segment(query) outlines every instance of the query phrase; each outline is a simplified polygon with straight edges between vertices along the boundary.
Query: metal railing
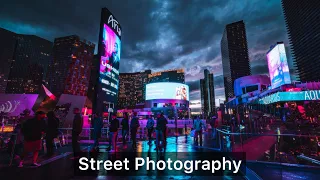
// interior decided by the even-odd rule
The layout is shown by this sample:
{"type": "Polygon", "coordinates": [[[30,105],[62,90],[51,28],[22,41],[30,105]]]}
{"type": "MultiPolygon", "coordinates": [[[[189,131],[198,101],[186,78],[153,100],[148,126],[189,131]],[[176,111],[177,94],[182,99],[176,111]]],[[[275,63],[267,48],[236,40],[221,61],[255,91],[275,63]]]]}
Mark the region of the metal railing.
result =
{"type": "Polygon", "coordinates": [[[245,152],[248,161],[269,162],[314,166],[320,166],[320,136],[314,135],[283,134],[282,135],[279,128],[277,131],[271,131],[264,133],[256,133],[234,132],[230,132],[227,128],[216,128],[217,133],[215,142],[216,142],[215,146],[216,150],[227,152],[245,152]]]}

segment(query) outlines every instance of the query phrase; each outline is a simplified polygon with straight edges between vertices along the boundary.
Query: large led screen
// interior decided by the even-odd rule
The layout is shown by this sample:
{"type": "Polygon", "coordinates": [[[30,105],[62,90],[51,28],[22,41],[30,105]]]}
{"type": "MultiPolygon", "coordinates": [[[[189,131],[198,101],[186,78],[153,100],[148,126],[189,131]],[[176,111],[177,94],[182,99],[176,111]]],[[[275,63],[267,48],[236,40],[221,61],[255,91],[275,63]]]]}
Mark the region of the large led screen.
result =
{"type": "Polygon", "coordinates": [[[155,83],[147,84],[146,87],[146,100],[161,99],[168,99],[185,100],[189,101],[189,86],[184,84],[178,83],[174,83],[164,82],[162,83],[155,83]]]}
{"type": "Polygon", "coordinates": [[[288,63],[285,49],[284,44],[277,44],[267,55],[268,66],[270,79],[272,88],[276,88],[282,85],[291,83],[291,81],[288,63]]]}
{"type": "Polygon", "coordinates": [[[121,41],[121,28],[118,22],[111,13],[110,11],[103,7],[102,11],[100,28],[99,43],[98,55],[100,64],[99,67],[99,80],[96,93],[98,94],[96,102],[98,107],[98,111],[104,108],[104,104],[117,104],[117,98],[119,82],[119,69],[120,63],[121,41]]]}

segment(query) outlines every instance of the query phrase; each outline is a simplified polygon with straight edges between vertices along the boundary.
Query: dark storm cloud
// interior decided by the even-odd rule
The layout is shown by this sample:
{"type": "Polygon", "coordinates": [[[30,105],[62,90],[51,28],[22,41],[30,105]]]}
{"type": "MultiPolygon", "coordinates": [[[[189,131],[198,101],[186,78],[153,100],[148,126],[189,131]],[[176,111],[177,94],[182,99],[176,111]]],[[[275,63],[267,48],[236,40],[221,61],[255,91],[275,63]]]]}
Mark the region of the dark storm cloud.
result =
{"type": "Polygon", "coordinates": [[[190,81],[185,83],[188,85],[189,85],[189,90],[190,92],[194,91],[199,90],[200,86],[200,81],[199,80],[197,81],[190,81]]]}
{"type": "Polygon", "coordinates": [[[255,66],[251,68],[252,75],[253,74],[264,74],[268,75],[268,67],[264,65],[257,65],[259,66],[255,66]]]}
{"type": "Polygon", "coordinates": [[[264,1],[258,0],[241,0],[237,1],[231,0],[187,0],[173,0],[169,1],[163,0],[146,1],[112,0],[107,1],[103,0],[88,1],[82,0],[75,1],[47,0],[43,1],[35,0],[31,2],[23,0],[7,1],[0,9],[0,26],[18,33],[25,33],[34,34],[52,41],[57,37],[75,34],[97,44],[100,18],[101,7],[106,7],[115,15],[122,27],[122,46],[120,72],[131,72],[152,69],[153,71],[172,68],[186,68],[186,79],[192,93],[191,100],[196,100],[200,98],[199,91],[199,79],[203,77],[203,70],[207,69],[215,74],[216,100],[223,95],[223,79],[222,72],[220,42],[225,25],[240,20],[244,20],[246,27],[251,66],[254,73],[266,72],[266,54],[271,44],[281,41],[288,42],[282,13],[280,0],[268,0],[264,1]]]}

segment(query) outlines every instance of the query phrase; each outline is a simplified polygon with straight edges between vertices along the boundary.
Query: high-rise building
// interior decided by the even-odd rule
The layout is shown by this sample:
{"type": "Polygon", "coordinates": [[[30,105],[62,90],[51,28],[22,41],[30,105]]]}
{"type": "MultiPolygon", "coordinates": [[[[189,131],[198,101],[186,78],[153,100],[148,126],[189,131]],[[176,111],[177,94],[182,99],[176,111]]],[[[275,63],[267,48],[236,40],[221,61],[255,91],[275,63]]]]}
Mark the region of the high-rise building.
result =
{"type": "Polygon", "coordinates": [[[12,32],[2,28],[0,28],[0,65],[1,63],[0,70],[0,93],[5,93],[9,76],[11,64],[14,57],[14,53],[16,41],[16,33],[12,32]]]}
{"type": "Polygon", "coordinates": [[[200,83],[201,99],[201,109],[203,113],[206,117],[211,113],[215,113],[215,101],[214,82],[214,77],[213,73],[210,73],[209,70],[205,69],[204,72],[204,79],[200,79],[200,83]]]}
{"type": "Polygon", "coordinates": [[[147,71],[132,73],[120,73],[119,80],[118,104],[117,105],[119,109],[128,108],[132,108],[136,106],[137,104],[144,103],[145,99],[145,85],[147,84],[148,80],[148,75],[151,74],[151,70],[145,70],[147,71]]]}
{"type": "Polygon", "coordinates": [[[20,94],[24,93],[29,94],[35,93],[39,93],[40,89],[41,89],[43,80],[45,79],[45,75],[47,71],[47,68],[51,58],[52,42],[33,35],[29,35],[15,34],[15,42],[13,54],[13,58],[10,64],[10,72],[8,77],[6,89],[6,93],[20,94]]]}
{"type": "Polygon", "coordinates": [[[181,83],[185,83],[185,80],[184,69],[175,69],[173,70],[167,70],[153,73],[148,75],[149,83],[162,82],[172,82],[181,83]]]}
{"type": "Polygon", "coordinates": [[[235,79],[245,76],[247,76],[251,74],[249,59],[247,42],[245,25],[243,21],[239,21],[226,25],[223,36],[221,40],[221,50],[223,70],[224,80],[225,94],[227,102],[229,98],[234,98],[234,83],[235,79]]]}
{"type": "Polygon", "coordinates": [[[320,81],[320,64],[318,63],[320,55],[320,43],[320,22],[319,24],[320,15],[319,11],[320,7],[320,0],[310,0],[306,1],[296,0],[282,0],[282,6],[286,24],[292,54],[295,61],[298,72],[299,77],[301,82],[314,81],[320,81]]]}
{"type": "Polygon", "coordinates": [[[54,42],[53,53],[53,61],[50,67],[47,79],[48,83],[48,89],[56,95],[65,94],[78,95],[82,96],[86,96],[88,92],[89,83],[94,53],[95,45],[90,42],[85,40],[81,40],[79,36],[73,35],[64,37],[56,38],[54,42]]]}

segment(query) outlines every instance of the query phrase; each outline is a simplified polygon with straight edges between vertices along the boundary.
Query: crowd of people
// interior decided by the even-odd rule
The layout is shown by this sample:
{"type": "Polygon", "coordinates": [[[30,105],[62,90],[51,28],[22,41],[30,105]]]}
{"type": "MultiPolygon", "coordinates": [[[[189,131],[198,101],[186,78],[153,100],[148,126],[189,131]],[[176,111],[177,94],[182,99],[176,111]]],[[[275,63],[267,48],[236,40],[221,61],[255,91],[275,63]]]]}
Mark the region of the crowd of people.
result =
{"type": "MultiPolygon", "coordinates": [[[[117,149],[118,135],[119,129],[121,125],[122,131],[122,137],[123,147],[125,150],[128,146],[127,144],[128,134],[130,131],[130,138],[132,142],[132,149],[135,150],[137,149],[137,132],[140,126],[139,119],[137,112],[133,112],[130,122],[129,119],[130,117],[128,113],[125,113],[123,118],[120,124],[120,120],[117,117],[115,113],[111,113],[111,119],[108,125],[109,131],[109,145],[107,148],[108,151],[113,152],[120,151],[117,149]]],[[[146,125],[148,136],[148,144],[152,146],[152,134],[156,131],[156,143],[155,141],[156,146],[155,150],[160,150],[161,152],[166,144],[167,128],[168,121],[165,117],[163,113],[158,113],[155,117],[151,115],[147,116],[147,125],[146,125]],[[154,122],[156,118],[156,123],[154,122]]],[[[92,149],[98,150],[99,146],[99,139],[101,136],[101,132],[103,125],[103,120],[100,114],[95,114],[93,120],[94,136],[93,134],[94,140],[94,148],[92,149]]],[[[75,118],[74,123],[77,121],[75,118]]]]}
{"type": "MultiPolygon", "coordinates": [[[[23,167],[25,158],[28,153],[33,153],[32,164],[34,166],[41,166],[37,162],[39,153],[42,149],[43,143],[43,139],[46,143],[47,156],[52,156],[54,153],[54,139],[58,137],[59,131],[58,129],[59,125],[59,119],[55,116],[55,112],[51,111],[47,113],[40,111],[36,112],[34,116],[31,116],[29,110],[25,110],[22,114],[14,130],[15,140],[15,151],[16,159],[20,158],[19,167],[23,167]]],[[[132,150],[137,150],[137,132],[140,127],[139,118],[136,111],[131,115],[125,113],[123,118],[121,121],[117,118],[116,113],[111,113],[111,118],[107,126],[109,130],[108,135],[109,144],[107,150],[111,152],[116,152],[120,151],[117,147],[118,137],[118,133],[121,127],[123,149],[127,149],[128,145],[127,139],[130,131],[131,146],[132,144],[132,150]]],[[[163,112],[158,114],[147,116],[147,123],[146,125],[148,141],[148,145],[151,146],[153,142],[153,134],[156,133],[155,144],[155,150],[159,151],[163,151],[167,143],[167,127],[168,121],[163,112]]],[[[76,159],[80,157],[81,150],[79,141],[80,135],[83,129],[83,118],[79,108],[74,108],[73,110],[74,116],[72,128],[72,147],[74,156],[71,159],[76,159]]],[[[94,141],[92,150],[99,150],[99,142],[104,124],[102,114],[97,113],[93,115],[93,135],[94,141]]],[[[202,136],[203,132],[206,128],[206,123],[202,121],[199,117],[196,117],[193,124],[193,129],[195,133],[194,138],[195,143],[200,142],[202,145],[202,136]]],[[[215,139],[215,129],[217,126],[217,118],[214,116],[210,118],[209,123],[213,127],[212,136],[215,139]]]]}

